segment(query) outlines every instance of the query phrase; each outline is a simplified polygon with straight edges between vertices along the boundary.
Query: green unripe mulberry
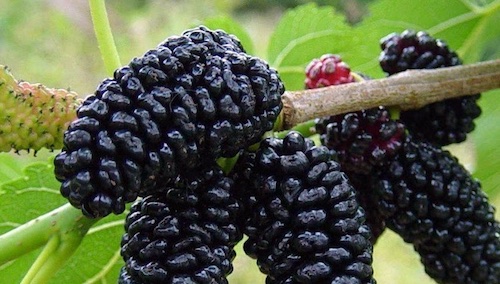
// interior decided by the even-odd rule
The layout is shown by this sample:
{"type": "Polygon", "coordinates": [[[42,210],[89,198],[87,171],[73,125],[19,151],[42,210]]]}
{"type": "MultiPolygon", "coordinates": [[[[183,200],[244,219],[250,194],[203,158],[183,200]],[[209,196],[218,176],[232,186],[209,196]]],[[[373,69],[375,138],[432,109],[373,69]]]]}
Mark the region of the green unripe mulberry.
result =
{"type": "Polygon", "coordinates": [[[62,148],[62,137],[63,131],[71,121],[76,118],[75,110],[80,102],[76,93],[62,89],[56,89],[48,88],[40,84],[33,84],[26,82],[18,82],[4,66],[0,66],[0,152],[27,150],[32,150],[37,151],[44,147],[50,149],[62,148]]]}

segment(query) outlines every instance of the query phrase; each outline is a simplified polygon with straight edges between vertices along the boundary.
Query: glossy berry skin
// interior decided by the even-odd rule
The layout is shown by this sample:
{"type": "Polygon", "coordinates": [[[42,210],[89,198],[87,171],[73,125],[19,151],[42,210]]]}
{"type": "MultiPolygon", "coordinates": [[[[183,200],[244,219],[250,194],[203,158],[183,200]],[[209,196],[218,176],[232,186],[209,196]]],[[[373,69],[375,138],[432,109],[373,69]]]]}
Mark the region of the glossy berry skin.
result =
{"type": "Polygon", "coordinates": [[[94,95],[88,96],[77,111],[77,119],[71,123],[64,135],[64,149],[55,159],[55,177],[62,182],[61,193],[74,206],[81,209],[86,216],[95,218],[125,211],[125,203],[134,201],[139,196],[146,196],[174,181],[180,173],[185,173],[206,163],[210,164],[220,157],[232,157],[242,149],[258,141],[265,131],[270,130],[282,106],[280,96],[285,91],[276,71],[268,66],[266,62],[246,54],[237,39],[221,31],[211,31],[203,26],[185,32],[182,36],[170,37],[154,49],[131,61],[129,65],[116,70],[113,78],[106,79],[98,87],[94,95]]]}
{"type": "Polygon", "coordinates": [[[320,139],[323,144],[336,151],[340,162],[345,171],[360,174],[367,174],[371,172],[374,167],[379,167],[383,165],[395,155],[401,147],[405,134],[405,128],[403,124],[398,121],[391,119],[389,111],[384,107],[379,107],[366,110],[339,115],[316,119],[316,132],[320,135],[320,139]]]}
{"type": "Polygon", "coordinates": [[[387,226],[399,234],[405,241],[413,244],[421,259],[427,273],[439,283],[500,283],[500,223],[494,219],[494,209],[489,203],[479,184],[459,163],[450,153],[429,143],[415,142],[408,136],[400,152],[388,167],[382,168],[373,176],[373,180],[369,183],[373,188],[380,212],[386,219],[387,226]]]}
{"type": "Polygon", "coordinates": [[[244,245],[245,252],[256,260],[261,271],[267,275],[266,283],[375,283],[372,277],[372,246],[369,239],[371,234],[368,227],[364,223],[364,211],[357,203],[354,190],[345,174],[340,171],[340,165],[332,159],[332,152],[323,146],[314,146],[313,142],[292,131],[284,139],[268,138],[262,141],[256,153],[247,153],[241,156],[234,170],[238,194],[246,206],[247,218],[244,225],[244,232],[249,236],[244,245]]]}
{"type": "Polygon", "coordinates": [[[143,282],[133,279],[128,273],[125,267],[122,267],[120,270],[118,278],[118,284],[142,284],[143,282]]]}
{"type": "Polygon", "coordinates": [[[227,283],[226,276],[233,271],[232,262],[235,256],[234,246],[243,236],[237,224],[242,208],[238,200],[234,198],[234,189],[232,180],[224,176],[218,165],[193,174],[193,179],[176,185],[163,188],[161,192],[144,198],[133,204],[125,222],[125,228],[126,232],[123,236],[121,244],[121,254],[126,264],[120,275],[120,283],[227,283]]]}
{"type": "Polygon", "coordinates": [[[354,82],[354,79],[351,73],[350,67],[343,61],[340,56],[332,54],[325,54],[318,59],[314,59],[310,62],[306,68],[306,76],[305,85],[307,89],[311,89],[354,82]]]}
{"type": "MultiPolygon", "coordinates": [[[[400,117],[415,138],[443,146],[464,141],[467,134],[475,128],[474,121],[481,113],[481,109],[477,104],[480,94],[455,98],[430,104],[421,108],[401,112],[400,117]]],[[[444,41],[434,38],[422,31],[418,32],[407,30],[400,34],[392,33],[381,40],[382,51],[379,58],[380,65],[389,76],[410,69],[431,69],[461,65],[461,61],[456,53],[450,49],[444,41]]]]}

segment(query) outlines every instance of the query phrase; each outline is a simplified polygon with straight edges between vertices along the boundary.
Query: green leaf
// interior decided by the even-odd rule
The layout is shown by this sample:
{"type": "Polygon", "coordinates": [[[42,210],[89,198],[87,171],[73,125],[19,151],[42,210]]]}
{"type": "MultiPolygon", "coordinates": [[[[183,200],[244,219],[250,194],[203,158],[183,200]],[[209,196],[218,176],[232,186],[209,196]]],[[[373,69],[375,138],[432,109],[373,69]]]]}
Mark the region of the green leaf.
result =
{"type": "Polygon", "coordinates": [[[59,183],[54,177],[53,170],[53,166],[51,162],[37,162],[29,165],[23,170],[23,176],[6,183],[1,186],[0,203],[0,233],[3,233],[13,228],[66,203],[66,201],[59,193],[59,183]]]}
{"type": "Polygon", "coordinates": [[[41,149],[40,151],[34,152],[20,151],[20,153],[8,152],[10,153],[0,152],[0,186],[3,184],[19,178],[24,175],[23,171],[27,165],[34,163],[34,162],[45,161],[54,155],[50,150],[46,149],[41,149]]]}
{"type": "Polygon", "coordinates": [[[222,16],[218,16],[206,19],[204,23],[208,28],[213,29],[219,29],[223,30],[228,33],[236,36],[240,41],[245,49],[246,53],[253,54],[254,48],[252,40],[247,32],[243,26],[232,18],[228,16],[220,15],[222,16]]]}
{"type": "MultiPolygon", "coordinates": [[[[59,193],[60,184],[53,175],[54,167],[51,159],[47,162],[38,162],[30,164],[24,169],[20,177],[4,184],[0,188],[0,234],[4,233],[68,202],[59,193]]],[[[90,230],[75,253],[64,267],[58,271],[51,283],[106,283],[104,282],[115,283],[121,266],[123,262],[118,252],[120,240],[123,233],[123,223],[124,215],[117,216],[113,215],[99,221],[90,230]]],[[[36,250],[23,256],[0,267],[0,279],[6,283],[19,283],[34,261],[41,250],[36,250]]]]}
{"type": "Polygon", "coordinates": [[[500,90],[497,90],[483,93],[479,103],[482,109],[482,114],[475,122],[476,126],[475,130],[471,134],[473,141],[477,146],[477,169],[474,176],[480,180],[482,185],[483,190],[491,194],[496,194],[500,195],[500,176],[499,172],[500,168],[500,148],[498,142],[498,137],[500,137],[500,124],[498,123],[500,120],[500,106],[498,103],[498,98],[500,95],[500,90]]]}
{"type": "Polygon", "coordinates": [[[18,158],[14,154],[8,153],[0,153],[0,184],[3,183],[7,182],[11,180],[19,177],[22,175],[22,171],[23,165],[18,158]]]}
{"type": "MultiPolygon", "coordinates": [[[[53,172],[53,166],[51,162],[37,162],[27,166],[22,172],[22,176],[3,184],[0,188],[0,234],[8,231],[39,216],[56,208],[65,203],[65,200],[59,195],[59,183],[55,180],[53,172]]],[[[7,283],[19,283],[35,259],[40,250],[38,250],[21,257],[0,267],[0,278],[7,283]]]]}
{"type": "Polygon", "coordinates": [[[335,13],[334,8],[326,6],[320,8],[314,4],[307,4],[288,11],[281,19],[271,37],[268,49],[268,59],[271,66],[278,69],[280,76],[288,90],[303,89],[304,76],[304,69],[311,60],[320,56],[326,53],[334,53],[339,54],[346,60],[355,56],[350,47],[358,45],[358,38],[352,37],[352,28],[347,25],[343,16],[335,13]]]}
{"type": "Polygon", "coordinates": [[[113,215],[105,218],[92,227],[75,253],[69,260],[69,261],[54,277],[52,283],[88,283],[117,283],[118,276],[120,268],[125,265],[119,253],[120,247],[120,241],[124,231],[123,227],[124,215],[113,215]]]}
{"type": "Polygon", "coordinates": [[[268,59],[271,66],[277,68],[288,90],[302,89],[305,76],[304,71],[306,66],[313,58],[317,58],[326,53],[333,53],[341,55],[344,61],[349,64],[352,70],[360,71],[374,77],[383,77],[384,75],[378,64],[378,57],[381,51],[379,45],[380,39],[393,32],[401,32],[406,29],[425,30],[435,37],[443,39],[452,49],[457,51],[465,63],[470,63],[489,58],[498,52],[498,37],[500,30],[500,0],[493,1],[489,3],[456,0],[442,1],[424,0],[420,1],[406,0],[399,1],[381,0],[374,1],[370,8],[370,16],[357,26],[353,27],[349,26],[344,22],[344,18],[336,13],[332,7],[319,7],[314,4],[307,4],[288,11],[279,22],[271,37],[268,49],[268,59]]]}

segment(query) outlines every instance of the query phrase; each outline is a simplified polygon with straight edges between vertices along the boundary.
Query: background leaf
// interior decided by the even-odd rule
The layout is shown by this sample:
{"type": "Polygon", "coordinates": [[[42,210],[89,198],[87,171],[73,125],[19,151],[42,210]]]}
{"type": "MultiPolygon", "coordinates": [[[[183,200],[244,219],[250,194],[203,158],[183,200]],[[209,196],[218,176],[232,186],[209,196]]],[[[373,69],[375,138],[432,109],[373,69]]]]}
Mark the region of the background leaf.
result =
{"type": "Polygon", "coordinates": [[[96,223],[85,237],[82,243],[66,265],[54,276],[52,283],[88,283],[116,283],[120,268],[125,264],[119,253],[121,238],[124,232],[123,225],[125,214],[121,215],[111,215],[96,223]]]}
{"type": "Polygon", "coordinates": [[[287,11],[280,20],[271,37],[268,47],[268,60],[271,66],[278,69],[281,79],[283,80],[287,90],[292,90],[303,89],[304,85],[304,70],[306,66],[312,59],[320,56],[326,53],[333,53],[340,54],[346,61],[355,56],[350,47],[355,46],[359,43],[356,37],[352,37],[352,28],[346,24],[343,16],[335,13],[334,8],[326,6],[320,8],[314,4],[307,4],[291,10],[287,11]]]}
{"type": "Polygon", "coordinates": [[[227,33],[235,35],[240,41],[248,54],[253,54],[254,52],[253,42],[248,33],[243,26],[232,18],[226,15],[219,15],[221,16],[212,17],[204,20],[204,25],[211,29],[221,29],[227,32],[227,33]]]}
{"type": "Polygon", "coordinates": [[[3,233],[15,227],[37,217],[50,211],[64,204],[66,201],[59,193],[59,183],[54,177],[53,170],[53,166],[51,162],[37,162],[27,166],[23,171],[23,176],[6,183],[1,186],[0,201],[0,233],[3,233]]]}
{"type": "Polygon", "coordinates": [[[499,172],[500,164],[500,149],[499,145],[500,125],[500,104],[498,104],[498,98],[500,95],[500,90],[495,90],[483,94],[479,102],[482,109],[482,115],[476,121],[476,129],[471,134],[473,141],[477,146],[477,164],[474,176],[480,180],[484,190],[491,195],[496,194],[500,195],[500,176],[499,172]]]}
{"type": "MultiPolygon", "coordinates": [[[[36,162],[27,166],[22,172],[22,176],[3,184],[0,188],[0,234],[4,233],[60,206],[66,202],[63,197],[59,194],[59,182],[56,181],[53,174],[53,166],[51,162],[36,162]]],[[[41,250],[37,250],[23,256],[0,267],[0,272],[3,283],[20,283],[23,277],[41,250]]]]}
{"type": "Polygon", "coordinates": [[[7,182],[13,179],[17,178],[22,175],[22,169],[24,166],[22,162],[16,156],[9,153],[0,153],[0,184],[3,183],[7,182]]]}
{"type": "MultiPolygon", "coordinates": [[[[1,185],[0,190],[0,234],[4,233],[68,202],[59,193],[60,184],[53,175],[54,167],[51,159],[46,162],[37,162],[27,165],[19,177],[1,185]]],[[[68,262],[56,275],[50,283],[83,283],[89,280],[93,283],[115,282],[120,268],[124,264],[118,253],[119,247],[119,241],[123,233],[123,223],[124,215],[117,216],[113,215],[101,220],[93,226],[75,253],[68,262]]],[[[40,248],[0,267],[1,283],[20,283],[22,279],[39,253],[40,248]]],[[[2,159],[13,166],[15,174],[17,172],[17,166],[2,154],[2,159]]],[[[7,167],[1,162],[0,167],[7,167]]]]}

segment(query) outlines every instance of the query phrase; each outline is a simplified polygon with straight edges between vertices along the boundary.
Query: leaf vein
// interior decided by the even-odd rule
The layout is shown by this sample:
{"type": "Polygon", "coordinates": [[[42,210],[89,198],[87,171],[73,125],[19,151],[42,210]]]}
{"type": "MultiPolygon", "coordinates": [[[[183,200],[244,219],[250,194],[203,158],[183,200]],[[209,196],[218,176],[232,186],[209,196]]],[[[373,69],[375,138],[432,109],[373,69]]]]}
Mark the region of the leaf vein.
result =
{"type": "Polygon", "coordinates": [[[104,279],[105,279],[105,276],[109,273],[113,266],[117,263],[120,258],[120,250],[118,249],[111,258],[101,270],[91,278],[84,282],[84,284],[89,284],[96,283],[100,280],[102,283],[106,283],[104,279]]]}
{"type": "Polygon", "coordinates": [[[285,47],[278,55],[274,61],[272,65],[275,67],[281,66],[280,65],[289,53],[297,46],[310,40],[316,39],[318,38],[331,36],[337,33],[336,31],[330,30],[325,30],[321,31],[310,33],[292,40],[285,47]]]}

